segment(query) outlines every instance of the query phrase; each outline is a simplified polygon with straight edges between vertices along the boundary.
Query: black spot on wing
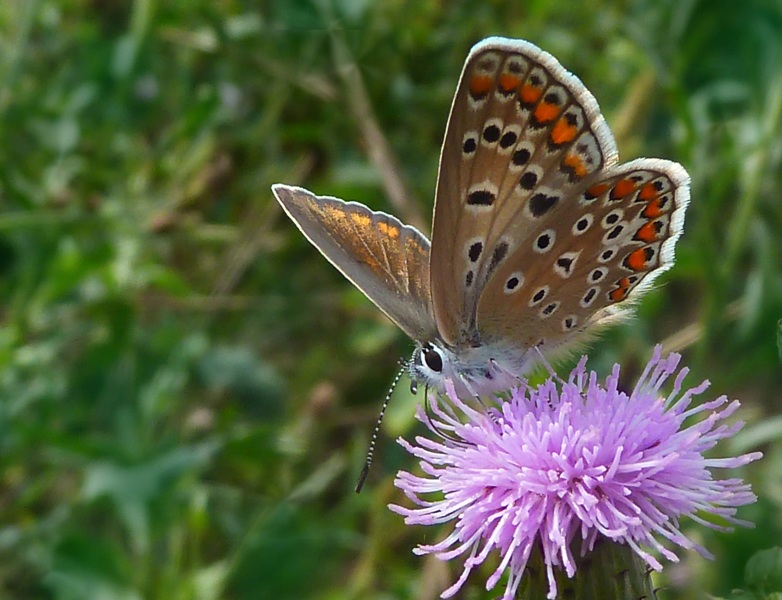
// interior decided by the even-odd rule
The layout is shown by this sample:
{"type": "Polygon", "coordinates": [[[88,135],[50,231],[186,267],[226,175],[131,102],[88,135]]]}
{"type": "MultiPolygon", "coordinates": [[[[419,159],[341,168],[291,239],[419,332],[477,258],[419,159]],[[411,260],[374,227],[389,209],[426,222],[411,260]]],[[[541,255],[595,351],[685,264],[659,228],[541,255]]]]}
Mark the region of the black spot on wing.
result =
{"type": "Polygon", "coordinates": [[[555,195],[550,196],[543,193],[536,193],[530,200],[530,211],[534,217],[539,217],[545,214],[555,206],[559,200],[559,197],[555,195]]]}
{"type": "Polygon", "coordinates": [[[495,248],[488,268],[488,272],[491,273],[500,263],[506,256],[508,251],[509,246],[507,242],[500,242],[495,248]]]}
{"type": "Polygon", "coordinates": [[[492,206],[496,198],[495,194],[487,190],[476,190],[469,193],[467,197],[467,204],[474,206],[492,206]]]}
{"type": "Polygon", "coordinates": [[[470,247],[468,251],[468,255],[471,262],[476,262],[479,258],[482,252],[483,246],[482,242],[474,242],[470,247]]]}

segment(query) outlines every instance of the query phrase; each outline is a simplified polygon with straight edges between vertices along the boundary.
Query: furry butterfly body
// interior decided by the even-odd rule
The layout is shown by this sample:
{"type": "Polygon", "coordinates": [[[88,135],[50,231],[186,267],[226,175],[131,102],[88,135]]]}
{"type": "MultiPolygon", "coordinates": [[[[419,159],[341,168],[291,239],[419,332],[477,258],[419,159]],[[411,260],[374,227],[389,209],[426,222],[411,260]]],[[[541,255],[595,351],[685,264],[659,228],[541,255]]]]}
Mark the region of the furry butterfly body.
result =
{"type": "Polygon", "coordinates": [[[561,351],[617,317],[673,263],[674,246],[681,233],[689,192],[689,178],[682,166],[666,160],[641,158],[620,165],[612,135],[592,94],[551,55],[522,40],[489,38],[475,45],[468,56],[453,101],[441,154],[431,242],[422,233],[392,216],[355,203],[317,195],[298,187],[275,184],[273,191],[283,208],[308,239],[418,345],[408,366],[413,380],[442,390],[446,378],[468,393],[484,394],[506,389],[540,357],[561,351]]]}

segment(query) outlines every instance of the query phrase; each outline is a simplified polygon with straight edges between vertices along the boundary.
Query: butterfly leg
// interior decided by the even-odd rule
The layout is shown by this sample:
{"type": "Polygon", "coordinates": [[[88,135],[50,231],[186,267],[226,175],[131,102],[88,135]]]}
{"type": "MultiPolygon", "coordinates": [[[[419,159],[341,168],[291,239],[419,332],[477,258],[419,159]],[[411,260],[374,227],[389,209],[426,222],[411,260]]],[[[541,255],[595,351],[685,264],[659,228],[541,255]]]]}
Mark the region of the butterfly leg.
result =
{"type": "Polygon", "coordinates": [[[538,346],[536,345],[529,351],[535,351],[538,356],[537,357],[540,362],[546,369],[551,377],[556,380],[561,384],[565,384],[566,383],[556,372],[553,368],[550,363],[545,357],[538,346]]]}
{"type": "Polygon", "coordinates": [[[516,381],[520,388],[527,388],[527,380],[509,369],[502,366],[499,362],[492,358],[489,360],[491,371],[498,373],[505,381],[516,381]]]}
{"type": "Polygon", "coordinates": [[[466,376],[462,374],[459,374],[459,378],[463,385],[464,385],[468,392],[484,410],[484,411],[488,412],[488,408],[483,401],[480,396],[469,382],[466,376]]]}

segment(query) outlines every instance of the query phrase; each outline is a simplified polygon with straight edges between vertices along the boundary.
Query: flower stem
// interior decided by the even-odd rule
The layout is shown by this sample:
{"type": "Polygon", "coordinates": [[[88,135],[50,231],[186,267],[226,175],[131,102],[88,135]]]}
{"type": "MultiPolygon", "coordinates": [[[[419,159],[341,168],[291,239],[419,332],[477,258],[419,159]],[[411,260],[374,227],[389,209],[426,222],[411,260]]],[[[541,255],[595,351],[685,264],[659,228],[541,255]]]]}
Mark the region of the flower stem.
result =
{"type": "MultiPolygon", "coordinates": [[[[647,565],[629,546],[611,541],[603,538],[597,541],[593,550],[581,557],[579,539],[574,542],[573,554],[576,565],[576,574],[571,580],[563,569],[556,567],[554,573],[557,586],[557,598],[577,598],[581,600],[636,600],[640,599],[653,600],[656,596],[647,565]]],[[[532,553],[516,596],[517,600],[537,600],[548,597],[549,585],[546,573],[546,567],[540,547],[536,546],[532,553]]]]}

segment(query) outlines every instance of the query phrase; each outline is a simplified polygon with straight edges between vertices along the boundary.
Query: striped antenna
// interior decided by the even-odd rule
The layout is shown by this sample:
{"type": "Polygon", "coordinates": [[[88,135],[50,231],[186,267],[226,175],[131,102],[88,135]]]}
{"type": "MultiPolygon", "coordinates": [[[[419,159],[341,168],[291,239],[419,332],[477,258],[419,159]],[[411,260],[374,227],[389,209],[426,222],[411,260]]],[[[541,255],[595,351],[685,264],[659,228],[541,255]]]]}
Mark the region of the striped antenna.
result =
{"type": "Polygon", "coordinates": [[[409,366],[406,361],[394,378],[384,401],[373,431],[366,457],[364,466],[359,476],[355,489],[355,493],[360,493],[367,478],[374,458],[374,454],[381,424],[393,392],[404,373],[408,370],[409,366]]]}

